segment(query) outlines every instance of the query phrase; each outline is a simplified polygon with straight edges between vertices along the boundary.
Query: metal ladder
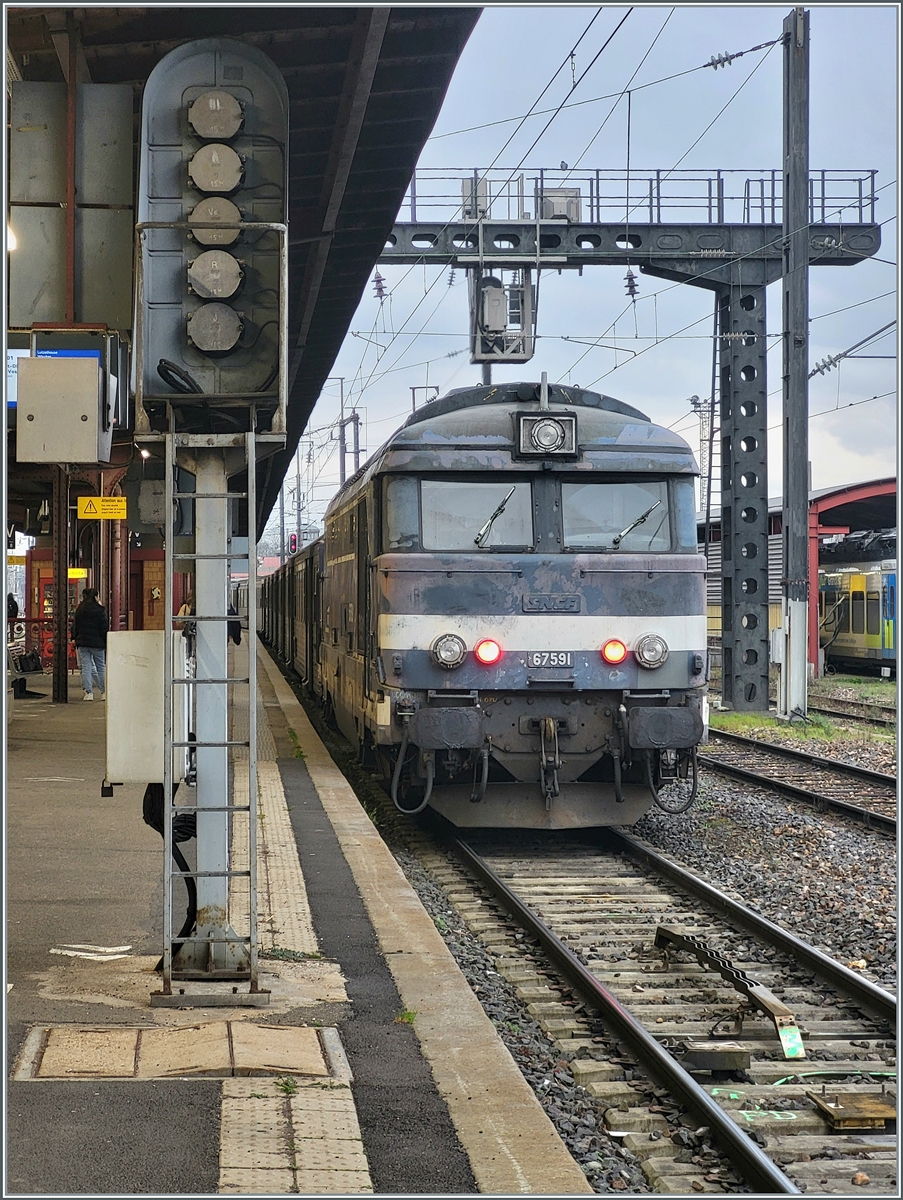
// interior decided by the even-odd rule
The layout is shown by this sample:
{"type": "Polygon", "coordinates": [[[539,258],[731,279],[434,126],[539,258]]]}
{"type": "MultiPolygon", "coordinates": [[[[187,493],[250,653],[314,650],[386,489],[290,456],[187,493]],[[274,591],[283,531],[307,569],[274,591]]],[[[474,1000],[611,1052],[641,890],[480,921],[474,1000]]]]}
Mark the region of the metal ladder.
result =
{"type": "Polygon", "coordinates": [[[164,839],[162,991],[151,994],[152,1006],[260,1006],[269,1003],[269,992],[259,987],[257,895],[257,677],[256,437],[254,433],[218,435],[176,433],[171,422],[165,441],[164,723],[164,839]],[[228,614],[228,561],[246,556],[230,550],[230,504],[246,497],[248,504],[248,676],[229,677],[227,622],[238,618],[228,614]],[[184,937],[173,937],[173,889],[176,879],[194,879],[198,898],[196,927],[184,937]],[[194,813],[196,822],[197,868],[188,872],[177,869],[173,859],[175,818],[194,813]],[[173,617],[175,563],[194,562],[195,614],[173,617]],[[177,503],[194,501],[194,546],[190,552],[174,550],[177,503]],[[175,804],[173,790],[191,753],[196,763],[194,804],[175,804]],[[247,933],[235,933],[230,922],[230,899],[235,900],[236,881],[247,882],[247,933]],[[242,446],[247,473],[247,492],[229,492],[227,463],[242,446]],[[186,493],[175,489],[180,449],[194,461],[197,490],[186,493]],[[236,688],[248,688],[247,740],[229,737],[230,718],[234,727],[238,710],[236,688]],[[176,672],[174,660],[182,657],[182,631],[190,621],[193,627],[194,668],[176,672]],[[182,988],[173,989],[173,980],[206,983],[245,982],[249,990],[215,988],[189,994],[182,988]],[[236,821],[247,820],[247,867],[234,866],[236,821]],[[230,774],[232,800],[241,799],[239,749],[247,749],[247,803],[230,803],[230,774]],[[202,611],[214,595],[216,611],[202,611]],[[173,945],[179,943],[177,963],[173,962],[173,945]]]}

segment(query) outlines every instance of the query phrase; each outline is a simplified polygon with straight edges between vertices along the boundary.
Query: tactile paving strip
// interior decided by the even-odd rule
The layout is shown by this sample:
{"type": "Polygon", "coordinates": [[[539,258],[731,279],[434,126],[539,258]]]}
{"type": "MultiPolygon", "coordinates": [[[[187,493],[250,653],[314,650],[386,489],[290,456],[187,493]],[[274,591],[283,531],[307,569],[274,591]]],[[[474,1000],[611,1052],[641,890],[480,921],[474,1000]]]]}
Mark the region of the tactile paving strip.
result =
{"type": "Polygon", "coordinates": [[[255,1080],[234,1078],[223,1083],[219,1193],[268,1195],[292,1192],[311,1195],[334,1194],[372,1194],[373,1190],[350,1087],[343,1081],[331,1079],[325,1087],[312,1080],[255,1080]]]}
{"type": "Polygon", "coordinates": [[[261,839],[258,869],[258,886],[260,909],[260,935],[262,948],[278,947],[308,954],[317,954],[319,949],[313,927],[305,885],[278,767],[275,762],[259,762],[258,767],[258,782],[261,819],[258,828],[261,839]],[[268,914],[263,914],[265,897],[268,914]]]}

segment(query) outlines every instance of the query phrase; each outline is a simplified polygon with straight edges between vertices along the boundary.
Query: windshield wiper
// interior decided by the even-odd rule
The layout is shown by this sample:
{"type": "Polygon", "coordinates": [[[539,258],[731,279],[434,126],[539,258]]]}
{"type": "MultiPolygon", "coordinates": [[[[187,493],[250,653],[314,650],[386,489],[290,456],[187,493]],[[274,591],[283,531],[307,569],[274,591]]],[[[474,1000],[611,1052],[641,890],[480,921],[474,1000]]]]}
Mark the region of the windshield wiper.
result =
{"type": "Polygon", "coordinates": [[[473,543],[478,546],[482,546],[483,542],[488,536],[495,521],[504,511],[508,501],[511,497],[516,489],[516,485],[514,485],[480,530],[473,543]]]}
{"type": "Polygon", "coordinates": [[[661,500],[656,500],[643,514],[639,516],[613,539],[613,546],[617,547],[626,536],[635,528],[646,521],[651,512],[661,504],[661,500]]]}

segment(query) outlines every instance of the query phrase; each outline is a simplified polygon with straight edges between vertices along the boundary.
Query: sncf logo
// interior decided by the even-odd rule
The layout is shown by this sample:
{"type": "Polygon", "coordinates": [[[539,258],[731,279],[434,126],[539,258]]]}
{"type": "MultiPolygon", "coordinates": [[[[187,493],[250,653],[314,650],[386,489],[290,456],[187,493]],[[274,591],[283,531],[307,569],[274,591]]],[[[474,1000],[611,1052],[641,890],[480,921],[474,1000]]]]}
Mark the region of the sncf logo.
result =
{"type": "Polygon", "coordinates": [[[581,597],[576,594],[528,594],[523,597],[522,606],[524,612],[541,612],[570,613],[579,612],[581,608],[581,597]]]}

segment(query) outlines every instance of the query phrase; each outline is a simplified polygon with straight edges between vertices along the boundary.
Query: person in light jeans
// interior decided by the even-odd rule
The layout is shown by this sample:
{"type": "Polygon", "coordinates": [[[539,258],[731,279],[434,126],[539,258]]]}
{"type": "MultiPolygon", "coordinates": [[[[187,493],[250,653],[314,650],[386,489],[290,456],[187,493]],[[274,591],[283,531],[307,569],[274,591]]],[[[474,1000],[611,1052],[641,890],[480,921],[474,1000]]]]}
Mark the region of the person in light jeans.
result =
{"type": "Polygon", "coordinates": [[[83,591],[82,600],[74,613],[71,632],[78,652],[85,701],[94,701],[94,684],[96,680],[101,700],[105,700],[105,648],[109,623],[106,611],[98,601],[96,589],[88,588],[83,591]]]}

